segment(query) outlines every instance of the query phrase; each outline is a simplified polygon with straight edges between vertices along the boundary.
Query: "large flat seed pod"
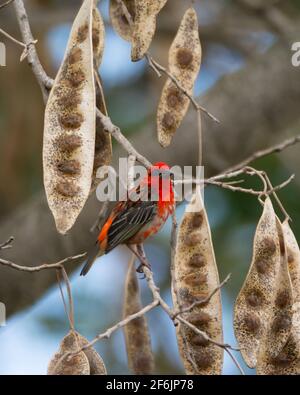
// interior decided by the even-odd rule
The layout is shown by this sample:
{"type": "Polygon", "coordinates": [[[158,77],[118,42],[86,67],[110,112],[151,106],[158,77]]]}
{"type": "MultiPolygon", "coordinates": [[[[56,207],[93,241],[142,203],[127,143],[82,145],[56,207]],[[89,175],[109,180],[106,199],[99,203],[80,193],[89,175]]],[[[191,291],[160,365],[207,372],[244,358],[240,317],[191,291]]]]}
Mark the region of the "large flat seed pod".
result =
{"type": "MultiPolygon", "coordinates": [[[[89,347],[83,351],[87,358],[89,363],[90,369],[90,375],[107,375],[107,373],[105,365],[101,357],[95,350],[93,347],[89,347]]],[[[82,336],[82,335],[76,332],[75,331],[78,341],[80,347],[86,346],[89,343],[87,339],[82,336]]]]}
{"type": "MultiPolygon", "coordinates": [[[[283,232],[286,246],[288,267],[292,284],[293,296],[293,311],[291,332],[287,342],[281,351],[276,356],[268,356],[262,352],[257,367],[257,373],[264,375],[300,375],[300,250],[294,235],[287,220],[282,225],[283,232]]],[[[286,309],[290,301],[289,298],[289,293],[285,292],[278,296],[277,297],[277,305],[282,309],[286,309]]]]}
{"type": "MultiPolygon", "coordinates": [[[[111,134],[105,131],[104,126],[99,118],[96,118],[96,130],[95,151],[93,172],[92,181],[91,194],[102,180],[97,177],[97,170],[102,166],[106,166],[111,164],[112,158],[112,145],[111,134]]],[[[105,115],[107,115],[107,111],[104,94],[99,74],[98,77],[99,85],[96,86],[96,105],[99,110],[105,115]]]]}
{"type": "Polygon", "coordinates": [[[264,338],[269,327],[272,317],[272,308],[275,302],[277,281],[281,260],[280,245],[276,222],[276,216],[270,198],[265,199],[263,212],[256,229],[253,247],[253,256],[251,265],[245,281],[236,301],[234,311],[234,328],[236,337],[243,357],[245,361],[250,368],[254,368],[257,362],[257,358],[262,339],[264,338]]]}
{"type": "Polygon", "coordinates": [[[165,5],[168,0],[135,0],[135,16],[133,28],[131,41],[132,45],[132,50],[131,55],[132,61],[137,61],[143,58],[150,46],[154,35],[156,30],[156,19],[158,14],[165,5]]]}
{"type": "MultiPolygon", "coordinates": [[[[129,367],[133,374],[141,375],[146,374],[153,374],[154,366],[154,360],[151,345],[151,341],[146,318],[147,317],[143,316],[130,322],[124,327],[124,331],[126,346],[128,362],[129,367]]],[[[135,267],[133,262],[130,262],[125,285],[125,292],[123,314],[123,318],[124,318],[141,310],[142,306],[140,298],[140,292],[135,267]]]]}
{"type": "MultiPolygon", "coordinates": [[[[185,213],[179,228],[174,267],[174,277],[173,281],[174,287],[172,291],[174,306],[181,309],[189,306],[194,302],[202,300],[211,294],[219,285],[219,278],[207,215],[200,194],[197,193],[185,213]]],[[[180,354],[187,374],[220,375],[222,371],[223,359],[223,350],[217,346],[207,341],[201,336],[185,325],[180,323],[177,327],[177,340],[180,354]]],[[[182,314],[184,318],[201,330],[207,333],[212,339],[221,343],[223,342],[222,323],[222,311],[220,290],[218,291],[205,306],[197,306],[192,311],[182,314]]]]}
{"type": "MultiPolygon", "coordinates": [[[[131,27],[127,20],[127,19],[123,12],[122,6],[115,0],[110,0],[110,17],[111,23],[114,29],[118,35],[127,41],[131,41],[132,32],[131,31],[131,27]]],[[[133,22],[135,18],[135,0],[122,0],[132,18],[133,22]]]]}
{"type": "Polygon", "coordinates": [[[88,359],[84,352],[81,352],[70,358],[69,359],[68,353],[77,352],[80,348],[79,344],[78,339],[75,332],[71,330],[63,339],[61,343],[58,351],[51,360],[48,367],[48,375],[90,375],[90,367],[88,359]]]}
{"type": "Polygon", "coordinates": [[[93,19],[92,38],[94,54],[95,64],[96,62],[96,67],[99,67],[101,63],[104,51],[105,37],[105,26],[100,12],[98,8],[94,6],[93,13],[93,19]]]}
{"type": "MultiPolygon", "coordinates": [[[[96,118],[96,128],[95,147],[94,162],[92,180],[92,184],[90,193],[92,193],[102,180],[97,177],[97,170],[102,166],[106,166],[110,164],[112,159],[112,144],[111,135],[105,131],[104,126],[99,118],[96,118]]],[[[93,42],[94,54],[95,68],[98,69],[102,59],[104,47],[104,41],[105,37],[103,21],[99,10],[95,8],[93,12],[93,42]]],[[[96,106],[104,115],[108,115],[103,88],[100,75],[98,70],[94,70],[97,75],[95,83],[96,89],[96,106]]]]}
{"type": "Polygon", "coordinates": [[[60,68],[49,96],[45,112],[43,156],[44,182],[48,203],[54,217],[58,231],[64,235],[72,227],[81,211],[90,192],[93,168],[95,143],[95,93],[93,67],[92,20],[93,0],[85,0],[73,24],[64,59],[60,68]]]}
{"type": "MultiPolygon", "coordinates": [[[[169,50],[169,68],[170,72],[176,79],[184,90],[191,95],[193,94],[193,88],[200,69],[202,53],[200,40],[199,38],[197,14],[193,8],[189,8],[186,12],[183,18],[176,36],[169,50]]],[[[190,99],[173,83],[171,79],[168,79],[163,89],[161,97],[159,102],[157,114],[157,130],[159,143],[165,148],[170,144],[174,134],[180,125],[188,110],[190,103],[190,99]]]]}

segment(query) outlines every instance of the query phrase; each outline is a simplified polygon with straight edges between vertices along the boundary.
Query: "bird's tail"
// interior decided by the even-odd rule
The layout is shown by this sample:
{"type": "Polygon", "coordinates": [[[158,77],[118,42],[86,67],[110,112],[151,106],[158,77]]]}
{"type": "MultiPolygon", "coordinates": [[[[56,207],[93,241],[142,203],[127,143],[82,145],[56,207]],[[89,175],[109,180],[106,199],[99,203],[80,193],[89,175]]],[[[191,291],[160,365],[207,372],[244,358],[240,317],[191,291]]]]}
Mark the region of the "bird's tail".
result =
{"type": "Polygon", "coordinates": [[[100,256],[104,254],[104,250],[103,252],[99,247],[99,245],[98,240],[96,243],[91,249],[88,254],[88,259],[82,270],[80,274],[80,276],[84,276],[88,273],[96,259],[100,256]]]}

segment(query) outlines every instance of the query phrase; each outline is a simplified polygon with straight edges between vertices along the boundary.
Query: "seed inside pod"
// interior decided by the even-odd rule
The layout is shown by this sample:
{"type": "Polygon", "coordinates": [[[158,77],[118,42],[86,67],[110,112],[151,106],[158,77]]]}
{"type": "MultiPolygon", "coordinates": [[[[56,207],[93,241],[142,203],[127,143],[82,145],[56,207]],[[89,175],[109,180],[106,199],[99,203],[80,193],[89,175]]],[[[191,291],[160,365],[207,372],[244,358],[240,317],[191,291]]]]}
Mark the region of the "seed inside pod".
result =
{"type": "Polygon", "coordinates": [[[258,259],[255,263],[257,270],[260,274],[266,274],[268,271],[270,267],[270,263],[267,260],[263,259],[258,259]]]}
{"type": "Polygon", "coordinates": [[[77,37],[77,41],[80,43],[81,43],[86,40],[86,37],[87,39],[89,29],[88,24],[85,24],[78,29],[77,37]]]}
{"type": "Polygon", "coordinates": [[[245,326],[248,330],[249,331],[255,334],[258,333],[259,330],[261,325],[259,317],[256,316],[256,315],[248,313],[244,318],[244,322],[245,326]]]}
{"type": "Polygon", "coordinates": [[[62,126],[68,129],[78,129],[81,125],[83,121],[83,117],[82,114],[78,113],[74,113],[70,114],[64,114],[60,115],[59,120],[62,126]]]}
{"type": "Polygon", "coordinates": [[[162,122],[163,127],[167,130],[173,130],[175,126],[175,119],[173,115],[171,113],[167,112],[168,113],[165,113],[163,117],[162,122]]]}
{"type": "Polygon", "coordinates": [[[57,101],[57,102],[59,106],[64,108],[65,109],[70,109],[76,107],[77,107],[81,100],[81,95],[75,92],[71,91],[69,91],[69,92],[60,97],[57,101]]]}
{"type": "Polygon", "coordinates": [[[200,243],[201,241],[201,235],[198,233],[191,233],[187,235],[186,234],[185,240],[185,244],[190,247],[194,246],[200,243]]]}
{"type": "Polygon", "coordinates": [[[196,346],[198,346],[205,347],[209,345],[209,340],[205,339],[203,335],[199,334],[195,334],[191,339],[191,343],[196,346]]]}
{"type": "Polygon", "coordinates": [[[262,305],[263,303],[263,295],[257,290],[251,290],[246,297],[246,300],[249,305],[253,307],[258,307],[262,305]]]}
{"type": "Polygon", "coordinates": [[[77,195],[79,191],[79,188],[73,183],[65,180],[60,182],[56,185],[56,191],[62,195],[66,197],[73,197],[77,195]]]}
{"type": "Polygon", "coordinates": [[[279,354],[279,355],[275,357],[270,359],[270,362],[274,365],[283,368],[289,366],[289,364],[294,360],[290,356],[282,354],[283,355],[279,354]]]}
{"type": "Polygon", "coordinates": [[[200,254],[193,254],[188,263],[188,265],[193,267],[200,268],[204,266],[206,262],[205,259],[205,258],[202,254],[198,253],[200,254]]]}
{"type": "Polygon", "coordinates": [[[99,29],[95,28],[94,27],[92,33],[92,37],[93,47],[94,49],[98,47],[100,40],[100,34],[99,29]]]}
{"type": "Polygon", "coordinates": [[[277,307],[282,308],[286,307],[288,304],[290,300],[290,298],[288,290],[283,290],[277,295],[276,299],[276,303],[277,307]]]}
{"type": "Polygon", "coordinates": [[[65,174],[74,175],[80,174],[80,162],[79,164],[78,160],[66,160],[61,162],[60,162],[57,167],[58,167],[58,170],[65,174]]]}
{"type": "Polygon", "coordinates": [[[171,87],[167,95],[167,105],[171,108],[176,108],[181,105],[183,101],[183,97],[182,94],[177,88],[173,87],[172,89],[171,87]]]}
{"type": "Polygon", "coordinates": [[[289,327],[291,323],[291,321],[290,317],[286,314],[282,314],[275,318],[275,319],[272,326],[272,330],[276,333],[281,332],[279,331],[287,330],[289,327]]]}
{"type": "Polygon", "coordinates": [[[56,142],[60,149],[64,152],[71,152],[77,149],[82,145],[82,141],[81,137],[74,135],[61,135],[57,140],[56,142]]]}
{"type": "Polygon", "coordinates": [[[273,239],[269,238],[270,237],[266,237],[262,240],[262,244],[261,248],[260,253],[265,256],[273,256],[276,251],[276,245],[273,239]]]}
{"type": "Polygon", "coordinates": [[[200,351],[202,352],[196,352],[195,355],[195,359],[198,366],[199,367],[203,369],[209,368],[213,363],[214,361],[213,356],[211,352],[207,352],[203,350],[200,351]]]}
{"type": "Polygon", "coordinates": [[[194,228],[198,228],[202,225],[203,221],[203,217],[202,213],[198,213],[194,214],[192,221],[192,225],[194,228]]]}
{"type": "Polygon", "coordinates": [[[211,320],[211,318],[209,314],[203,311],[200,311],[200,312],[192,314],[189,318],[188,321],[192,324],[199,328],[203,328],[207,326],[207,325],[211,320]]]}
{"type": "Polygon", "coordinates": [[[68,60],[69,64],[73,64],[79,62],[82,58],[82,51],[81,49],[77,47],[73,47],[70,52],[68,58],[68,60]]]}
{"type": "Polygon", "coordinates": [[[193,54],[189,49],[185,48],[182,48],[177,51],[177,56],[176,54],[177,61],[180,67],[184,69],[190,66],[193,61],[193,54]]]}
{"type": "Polygon", "coordinates": [[[80,86],[83,82],[85,79],[85,75],[83,71],[82,70],[78,70],[76,71],[72,70],[67,74],[66,79],[68,80],[72,87],[76,88],[80,86]]]}
{"type": "Polygon", "coordinates": [[[202,285],[206,283],[207,281],[207,274],[203,273],[192,273],[184,277],[184,281],[188,286],[197,287],[202,285]]]}
{"type": "Polygon", "coordinates": [[[290,250],[288,253],[288,262],[289,264],[293,262],[294,261],[294,257],[292,252],[290,250]]]}

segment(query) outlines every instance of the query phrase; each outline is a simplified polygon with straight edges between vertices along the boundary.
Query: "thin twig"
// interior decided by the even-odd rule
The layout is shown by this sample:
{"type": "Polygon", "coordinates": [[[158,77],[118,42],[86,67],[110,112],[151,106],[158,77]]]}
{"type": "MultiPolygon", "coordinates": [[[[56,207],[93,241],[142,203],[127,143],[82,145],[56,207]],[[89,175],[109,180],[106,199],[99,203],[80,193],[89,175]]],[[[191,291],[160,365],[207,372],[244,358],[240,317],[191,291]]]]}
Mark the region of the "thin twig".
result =
{"type": "Polygon", "coordinates": [[[252,162],[256,160],[272,154],[275,153],[279,153],[285,149],[296,144],[300,142],[300,134],[290,138],[289,138],[283,141],[278,144],[271,146],[265,149],[259,150],[255,152],[245,159],[239,163],[227,169],[225,173],[230,173],[238,170],[246,166],[252,162]]]}
{"type": "Polygon", "coordinates": [[[23,0],[14,0],[13,4],[23,39],[24,44],[27,46],[27,52],[28,50],[27,58],[28,62],[31,67],[34,74],[38,82],[43,95],[44,101],[46,102],[48,95],[48,90],[52,87],[53,83],[52,79],[48,77],[43,68],[38,57],[34,43],[35,41],[32,34],[26,10],[25,9],[23,0]]]}
{"type": "Polygon", "coordinates": [[[0,257],[0,265],[6,266],[17,270],[20,271],[33,273],[34,272],[39,272],[44,270],[61,269],[63,265],[67,263],[76,261],[86,256],[86,253],[82,254],[66,258],[56,263],[50,264],[44,264],[37,266],[30,267],[24,266],[19,265],[7,260],[1,259],[0,257]]]}
{"type": "Polygon", "coordinates": [[[0,5],[0,10],[12,3],[14,0],[9,0],[4,3],[0,5]]]}
{"type": "Polygon", "coordinates": [[[14,238],[12,235],[8,240],[1,244],[0,245],[0,251],[6,249],[8,249],[12,247],[12,244],[14,240],[14,238]]]}
{"type": "Polygon", "coordinates": [[[189,306],[183,309],[181,309],[176,312],[175,313],[175,317],[181,314],[183,314],[189,312],[198,306],[203,306],[209,303],[213,296],[230,280],[231,276],[231,274],[229,274],[208,296],[200,300],[198,300],[193,303],[189,306]]]}
{"type": "Polygon", "coordinates": [[[135,149],[129,141],[124,136],[121,131],[119,127],[118,127],[112,123],[111,119],[103,114],[97,109],[96,111],[97,117],[99,117],[100,118],[104,129],[112,135],[125,149],[128,153],[136,157],[137,162],[138,161],[148,168],[151,166],[151,163],[135,149]]]}

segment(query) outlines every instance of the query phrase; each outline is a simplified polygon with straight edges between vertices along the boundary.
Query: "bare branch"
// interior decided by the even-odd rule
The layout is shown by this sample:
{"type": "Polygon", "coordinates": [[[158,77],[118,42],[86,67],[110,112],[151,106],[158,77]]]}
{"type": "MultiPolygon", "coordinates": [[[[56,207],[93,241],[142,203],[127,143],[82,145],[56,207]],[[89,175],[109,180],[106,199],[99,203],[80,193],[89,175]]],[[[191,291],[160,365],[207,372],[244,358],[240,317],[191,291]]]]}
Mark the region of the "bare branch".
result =
{"type": "Polygon", "coordinates": [[[12,3],[14,0],[9,0],[4,3],[0,5],[0,10],[12,3]]]}

